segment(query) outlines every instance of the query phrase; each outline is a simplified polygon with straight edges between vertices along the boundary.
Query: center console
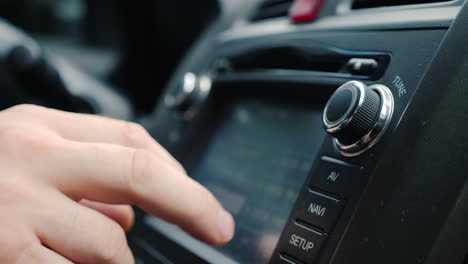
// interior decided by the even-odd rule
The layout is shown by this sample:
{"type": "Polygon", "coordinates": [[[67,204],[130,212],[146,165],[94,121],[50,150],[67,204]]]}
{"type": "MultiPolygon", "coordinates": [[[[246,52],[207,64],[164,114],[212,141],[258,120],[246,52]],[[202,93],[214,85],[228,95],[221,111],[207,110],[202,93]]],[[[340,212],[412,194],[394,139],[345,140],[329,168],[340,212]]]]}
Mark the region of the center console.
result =
{"type": "Polygon", "coordinates": [[[374,172],[385,149],[392,144],[392,138],[422,78],[461,4],[457,1],[406,7],[389,7],[343,12],[343,1],[327,1],[320,19],[310,24],[292,25],[286,18],[240,23],[228,30],[211,35],[189,55],[169,86],[154,115],[142,121],[153,136],[179,159],[192,177],[208,188],[236,219],[236,233],[231,243],[221,248],[210,247],[192,238],[176,227],[139,211],[136,228],[129,238],[140,263],[270,263],[274,264],[329,263],[347,263],[339,254],[352,248],[350,242],[369,243],[365,234],[356,234],[354,230],[359,230],[353,220],[360,212],[360,207],[372,181],[377,177],[374,172]],[[439,10],[446,12],[430,17],[439,10]]]}

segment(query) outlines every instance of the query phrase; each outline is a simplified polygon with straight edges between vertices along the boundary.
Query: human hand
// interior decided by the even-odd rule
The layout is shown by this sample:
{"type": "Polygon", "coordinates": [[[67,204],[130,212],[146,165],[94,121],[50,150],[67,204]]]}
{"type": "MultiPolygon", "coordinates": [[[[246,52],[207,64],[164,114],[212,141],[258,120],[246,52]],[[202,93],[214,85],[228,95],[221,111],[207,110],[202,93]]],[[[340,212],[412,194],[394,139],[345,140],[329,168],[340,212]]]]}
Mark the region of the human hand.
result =
{"type": "Polygon", "coordinates": [[[124,230],[130,228],[133,220],[133,212],[129,205],[136,205],[151,214],[178,225],[192,235],[210,244],[221,245],[230,240],[233,234],[234,223],[232,218],[206,189],[187,176],[183,168],[140,126],[132,123],[95,116],[68,113],[30,105],[21,105],[0,112],[0,263],[30,264],[41,263],[75,263],[124,264],[135,263],[127,243],[124,230]]]}

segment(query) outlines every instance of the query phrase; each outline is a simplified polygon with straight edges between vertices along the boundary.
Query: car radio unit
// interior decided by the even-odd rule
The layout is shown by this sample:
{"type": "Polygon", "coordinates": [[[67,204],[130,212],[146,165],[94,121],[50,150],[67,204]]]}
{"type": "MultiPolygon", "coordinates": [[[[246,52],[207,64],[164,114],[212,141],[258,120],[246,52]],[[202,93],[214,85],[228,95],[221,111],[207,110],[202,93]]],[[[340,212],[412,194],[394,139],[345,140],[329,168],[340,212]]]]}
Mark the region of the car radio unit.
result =
{"type": "Polygon", "coordinates": [[[162,263],[270,263],[275,264],[330,263],[350,233],[347,231],[372,175],[381,153],[398,126],[399,121],[445,32],[442,28],[426,30],[341,32],[319,32],[306,37],[298,37],[296,33],[256,37],[229,32],[214,41],[204,56],[178,73],[178,82],[170,85],[150,122],[146,126],[152,135],[182,163],[190,175],[209,189],[233,215],[237,223],[235,235],[232,242],[220,248],[211,247],[192,238],[176,227],[154,217],[140,213],[137,218],[139,224],[130,237],[137,253],[151,255],[162,263]],[[419,64],[408,61],[408,51],[419,64]],[[165,261],[167,252],[171,255],[170,261],[165,261]]]}

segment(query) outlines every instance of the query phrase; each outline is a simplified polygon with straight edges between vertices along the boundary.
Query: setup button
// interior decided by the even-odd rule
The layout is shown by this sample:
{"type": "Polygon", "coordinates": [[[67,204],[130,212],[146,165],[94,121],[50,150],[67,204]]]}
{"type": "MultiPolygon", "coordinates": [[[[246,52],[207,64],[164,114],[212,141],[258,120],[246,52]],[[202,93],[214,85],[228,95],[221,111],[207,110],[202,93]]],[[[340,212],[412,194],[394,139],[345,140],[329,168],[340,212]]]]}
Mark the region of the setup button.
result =
{"type": "Polygon", "coordinates": [[[293,222],[289,224],[280,242],[278,247],[280,253],[285,254],[305,263],[312,263],[318,256],[321,247],[325,240],[326,235],[308,228],[298,223],[293,222]]]}

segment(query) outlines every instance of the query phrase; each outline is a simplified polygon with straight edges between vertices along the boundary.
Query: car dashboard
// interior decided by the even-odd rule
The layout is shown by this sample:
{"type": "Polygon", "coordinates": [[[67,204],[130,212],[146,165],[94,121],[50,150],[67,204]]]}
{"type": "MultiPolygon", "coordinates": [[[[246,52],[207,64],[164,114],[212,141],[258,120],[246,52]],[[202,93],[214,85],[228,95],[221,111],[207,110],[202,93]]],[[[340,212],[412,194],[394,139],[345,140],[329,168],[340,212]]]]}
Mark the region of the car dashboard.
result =
{"type": "Polygon", "coordinates": [[[459,251],[439,243],[460,191],[445,186],[424,156],[442,150],[430,147],[435,138],[424,136],[433,121],[428,101],[439,97],[446,86],[431,89],[437,82],[438,76],[451,74],[433,69],[444,43],[450,42],[449,33],[464,1],[267,1],[249,4],[231,20],[227,27],[221,22],[210,28],[185,58],[166,89],[154,113],[142,121],[156,139],[180,160],[191,176],[209,189],[236,219],[236,235],[228,245],[218,248],[208,246],[188,236],[177,227],[141,212],[130,240],[141,263],[269,263],[274,264],[329,263],[464,263],[464,249],[459,251]],[[291,14],[297,4],[317,3],[311,10],[321,10],[310,17],[291,14]],[[416,156],[413,151],[426,150],[424,155],[416,156]],[[288,9],[275,13],[272,6],[278,10],[287,5],[288,9]]]}
{"type": "MultiPolygon", "coordinates": [[[[117,3],[130,15],[127,19],[136,31],[127,32],[128,44],[102,52],[84,49],[78,51],[50,39],[41,43],[53,43],[62,49],[60,54],[43,48],[34,40],[5,21],[0,20],[0,81],[6,87],[0,102],[2,109],[18,103],[33,103],[63,110],[96,114],[138,122],[183,165],[189,176],[207,188],[235,218],[236,226],[233,240],[221,248],[210,246],[190,236],[178,227],[135,208],[135,223],[127,238],[138,264],[156,263],[339,264],[468,263],[468,189],[466,183],[468,134],[463,129],[467,122],[468,52],[466,33],[468,29],[468,7],[464,0],[219,0],[217,17],[212,21],[203,15],[212,13],[206,2],[200,2],[200,10],[194,16],[163,21],[162,33],[162,38],[158,40],[149,29],[147,18],[153,19],[152,9],[135,4],[117,3]],[[180,51],[198,31],[199,25],[207,25],[182,56],[180,51]],[[178,66],[167,80],[162,75],[173,70],[170,64],[161,72],[155,61],[165,65],[168,61],[178,66]],[[117,50],[123,54],[119,65],[115,66],[117,50]],[[89,66],[88,73],[70,62],[89,66]],[[168,44],[171,38],[181,43],[168,44]],[[118,68],[110,75],[111,67],[118,68]]],[[[103,36],[96,35],[104,43],[119,39],[120,34],[103,34],[113,28],[104,23],[98,23],[103,36]]],[[[157,13],[170,17],[171,3],[157,13]]],[[[109,5],[84,2],[106,9],[109,5]]]]}

